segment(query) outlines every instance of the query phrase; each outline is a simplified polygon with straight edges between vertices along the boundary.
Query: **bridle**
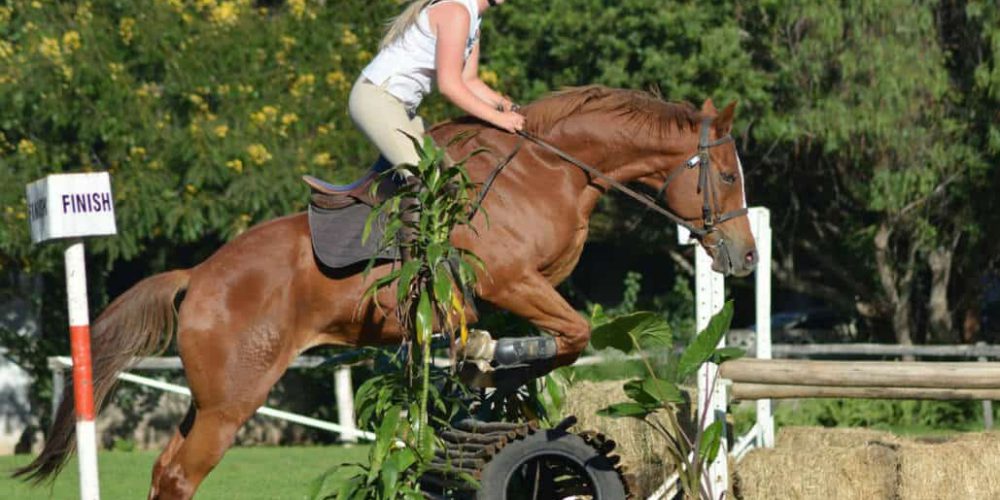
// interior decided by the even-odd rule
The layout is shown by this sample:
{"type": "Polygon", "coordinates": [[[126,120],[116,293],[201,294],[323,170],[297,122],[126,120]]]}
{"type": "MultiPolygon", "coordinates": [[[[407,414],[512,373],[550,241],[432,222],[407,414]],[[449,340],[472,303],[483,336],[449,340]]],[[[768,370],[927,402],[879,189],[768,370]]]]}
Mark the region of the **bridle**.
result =
{"type": "Polygon", "coordinates": [[[517,132],[521,139],[510,154],[496,167],[486,182],[475,207],[477,210],[493,181],[503,168],[512,161],[523,145],[523,141],[527,140],[553,153],[563,160],[602,180],[652,210],[664,216],[688,230],[699,240],[717,230],[716,226],[732,219],[747,214],[747,207],[719,214],[715,211],[719,204],[717,192],[708,177],[711,170],[710,149],[734,141],[730,134],[713,141],[709,141],[709,129],[712,119],[707,117],[702,122],[697,153],[682,164],[671,171],[654,198],[638,192],[593,167],[588,165],[531,133],[523,131],[517,132]],[[700,227],[694,224],[697,219],[683,217],[659,205],[657,201],[663,195],[670,183],[681,173],[699,167],[698,189],[703,195],[701,223],[700,227]]]}

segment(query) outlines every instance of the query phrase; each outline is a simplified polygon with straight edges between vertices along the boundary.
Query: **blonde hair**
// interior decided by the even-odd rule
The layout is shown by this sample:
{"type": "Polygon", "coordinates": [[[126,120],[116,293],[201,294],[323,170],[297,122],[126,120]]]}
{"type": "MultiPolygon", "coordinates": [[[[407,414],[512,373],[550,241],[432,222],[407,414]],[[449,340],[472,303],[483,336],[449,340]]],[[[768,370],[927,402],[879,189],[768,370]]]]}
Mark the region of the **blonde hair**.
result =
{"type": "Polygon", "coordinates": [[[416,23],[422,10],[431,4],[436,0],[412,0],[409,6],[400,14],[390,20],[387,24],[387,29],[379,47],[382,49],[390,45],[403,35],[407,29],[416,23]]]}

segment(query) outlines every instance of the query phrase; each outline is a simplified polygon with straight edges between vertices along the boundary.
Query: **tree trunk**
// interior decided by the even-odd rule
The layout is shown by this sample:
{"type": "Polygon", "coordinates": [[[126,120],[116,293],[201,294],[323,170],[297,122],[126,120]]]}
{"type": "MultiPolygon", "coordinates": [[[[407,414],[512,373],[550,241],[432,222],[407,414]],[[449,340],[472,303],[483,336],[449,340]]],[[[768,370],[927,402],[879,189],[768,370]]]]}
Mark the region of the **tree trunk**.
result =
{"type": "MultiPolygon", "coordinates": [[[[877,230],[874,240],[876,263],[879,277],[884,293],[893,312],[892,317],[894,331],[897,343],[904,345],[913,345],[911,306],[911,289],[915,259],[915,249],[911,246],[907,260],[904,265],[902,278],[897,274],[897,265],[890,244],[890,239],[892,232],[888,222],[882,222],[877,230]]],[[[914,357],[910,356],[903,359],[910,360],[914,357]]]]}
{"type": "Polygon", "coordinates": [[[953,320],[949,305],[948,292],[951,271],[954,253],[952,249],[940,246],[928,253],[928,263],[931,273],[931,286],[928,304],[929,326],[929,332],[931,340],[941,343],[955,343],[959,340],[953,327],[953,320]]]}

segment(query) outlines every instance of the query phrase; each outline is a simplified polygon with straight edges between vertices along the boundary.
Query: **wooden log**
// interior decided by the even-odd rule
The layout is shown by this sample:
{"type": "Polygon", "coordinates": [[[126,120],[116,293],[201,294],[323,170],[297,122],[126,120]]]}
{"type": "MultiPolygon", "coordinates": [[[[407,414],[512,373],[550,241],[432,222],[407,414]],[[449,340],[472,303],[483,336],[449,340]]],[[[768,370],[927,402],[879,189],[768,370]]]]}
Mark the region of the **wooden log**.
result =
{"type": "Polygon", "coordinates": [[[1000,389],[955,388],[953,389],[941,388],[893,387],[887,386],[845,387],[806,385],[770,384],[744,383],[736,382],[731,387],[731,393],[734,400],[817,398],[862,398],[895,399],[954,400],[1000,400],[1000,389]]]}
{"type": "Polygon", "coordinates": [[[1000,362],[983,363],[977,362],[910,362],[773,360],[748,358],[729,361],[723,364],[720,370],[721,377],[735,382],[763,384],[861,387],[881,386],[885,387],[954,388],[1000,389],[1000,362]]]}

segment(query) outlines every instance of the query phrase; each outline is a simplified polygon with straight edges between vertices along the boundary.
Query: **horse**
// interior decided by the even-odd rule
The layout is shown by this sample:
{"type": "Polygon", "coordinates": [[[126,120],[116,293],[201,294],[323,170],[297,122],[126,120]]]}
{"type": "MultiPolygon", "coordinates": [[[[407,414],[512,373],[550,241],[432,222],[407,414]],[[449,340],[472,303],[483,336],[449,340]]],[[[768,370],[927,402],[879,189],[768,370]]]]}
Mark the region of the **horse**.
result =
{"type": "MultiPolygon", "coordinates": [[[[440,145],[462,134],[448,149],[449,157],[460,158],[482,148],[493,153],[472,155],[466,166],[473,181],[482,184],[503,157],[516,150],[490,187],[469,227],[455,228],[452,244],[473,251],[485,264],[474,291],[480,299],[523,318],[555,339],[554,367],[572,364],[589,342],[589,324],[554,288],[574,270],[587,237],[589,217],[602,194],[615,184],[638,182],[653,190],[679,220],[687,221],[711,256],[715,271],[743,277],[754,269],[757,256],[747,217],[742,168],[730,135],[736,102],[719,112],[708,99],[699,109],[687,103],[670,103],[649,92],[590,86],[557,91],[522,108],[532,142],[472,119],[446,121],[427,132],[440,145]]],[[[255,413],[296,355],[319,345],[366,346],[399,344],[404,337],[394,310],[396,293],[391,287],[363,300],[368,284],[389,272],[391,264],[377,265],[367,276],[358,269],[330,273],[316,263],[306,214],[298,213],[258,224],[227,243],[195,267],[164,272],[142,280],[110,303],[92,326],[94,392],[97,409],[103,405],[121,372],[137,357],[160,352],[175,336],[193,399],[186,416],[153,466],[149,499],[188,499],[222,458],[240,426],[255,413]]],[[[43,450],[35,460],[14,474],[38,482],[59,473],[75,443],[72,391],[65,391],[43,450]]]]}

